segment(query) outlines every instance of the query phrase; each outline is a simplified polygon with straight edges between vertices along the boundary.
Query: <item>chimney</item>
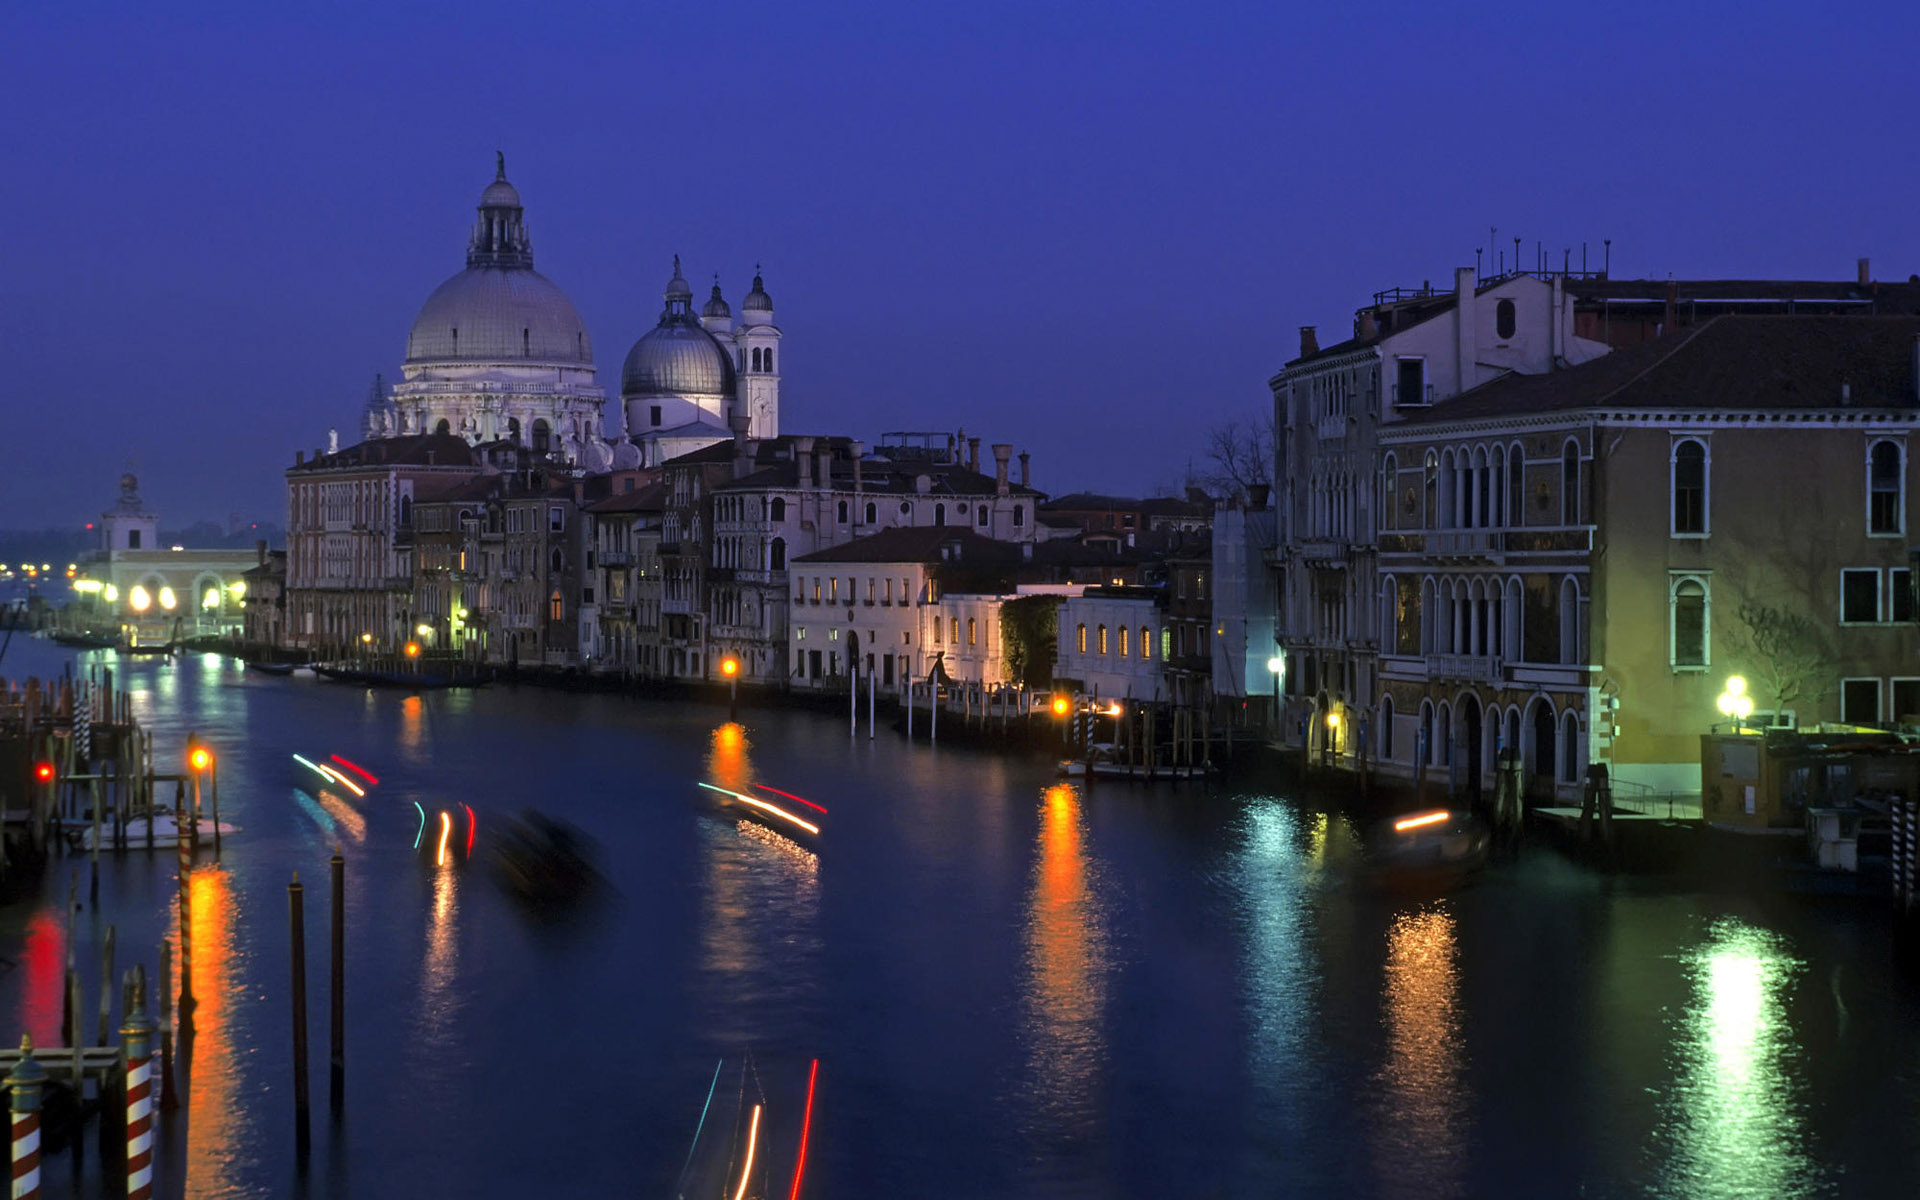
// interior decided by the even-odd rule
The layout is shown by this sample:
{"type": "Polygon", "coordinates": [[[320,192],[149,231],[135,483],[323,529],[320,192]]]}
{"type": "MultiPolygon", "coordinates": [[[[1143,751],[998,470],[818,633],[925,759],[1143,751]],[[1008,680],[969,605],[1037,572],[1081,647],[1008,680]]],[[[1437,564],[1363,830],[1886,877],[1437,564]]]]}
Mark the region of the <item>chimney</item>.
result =
{"type": "MultiPolygon", "coordinates": [[[[854,490],[857,498],[864,491],[863,468],[862,461],[866,451],[865,443],[861,441],[855,441],[850,444],[853,461],[854,490]]],[[[857,523],[860,519],[860,515],[857,511],[855,517],[857,523]]]]}
{"type": "Polygon", "coordinates": [[[813,455],[814,439],[810,437],[797,437],[793,443],[793,452],[797,466],[798,486],[803,489],[812,488],[813,455]]]}
{"type": "Polygon", "coordinates": [[[1020,474],[1019,481],[1021,486],[1026,487],[1030,486],[1030,453],[1022,451],[1018,456],[1020,463],[1020,474]]]}
{"type": "Polygon", "coordinates": [[[729,416],[728,421],[733,437],[733,454],[732,471],[734,479],[740,479],[751,472],[753,463],[753,452],[747,436],[752,419],[748,413],[736,409],[729,416]]]}
{"type": "Polygon", "coordinates": [[[1864,287],[1870,284],[1870,259],[1866,257],[1857,259],[1857,281],[1860,286],[1864,287]]]}
{"type": "Polygon", "coordinates": [[[1462,267],[1455,270],[1455,296],[1454,319],[1456,337],[1454,394],[1464,393],[1476,383],[1477,341],[1475,296],[1477,279],[1476,268],[1462,267]]]}
{"type": "Polygon", "coordinates": [[[979,468],[979,457],[978,453],[981,442],[980,437],[971,437],[967,439],[969,459],[968,465],[970,470],[977,472],[979,468]]]}
{"type": "MultiPolygon", "coordinates": [[[[1009,494],[1009,463],[1013,447],[1009,444],[994,444],[991,448],[996,464],[996,482],[998,495],[1005,496],[1009,494]]],[[[979,442],[975,438],[972,442],[976,448],[979,442]]]]}
{"type": "Polygon", "coordinates": [[[256,543],[257,565],[266,565],[268,553],[267,546],[267,541],[263,539],[258,539],[256,543]]]}
{"type": "Polygon", "coordinates": [[[304,465],[305,457],[304,451],[296,451],[294,467],[299,467],[304,465]]]}
{"type": "Polygon", "coordinates": [[[833,455],[831,445],[823,440],[816,450],[816,463],[817,483],[820,488],[831,490],[833,483],[831,465],[833,455]]]}
{"type": "Polygon", "coordinates": [[[1675,317],[1677,302],[1677,281],[1669,280],[1667,285],[1662,330],[1662,335],[1672,333],[1675,328],[1675,317]]]}
{"type": "Polygon", "coordinates": [[[1319,349],[1316,332],[1316,327],[1311,325],[1304,325],[1299,327],[1300,337],[1300,357],[1304,358],[1317,353],[1319,349]]]}
{"type": "Polygon", "coordinates": [[[1357,336],[1363,340],[1371,340],[1377,336],[1378,328],[1374,312],[1370,309],[1362,309],[1358,315],[1357,336]]]}

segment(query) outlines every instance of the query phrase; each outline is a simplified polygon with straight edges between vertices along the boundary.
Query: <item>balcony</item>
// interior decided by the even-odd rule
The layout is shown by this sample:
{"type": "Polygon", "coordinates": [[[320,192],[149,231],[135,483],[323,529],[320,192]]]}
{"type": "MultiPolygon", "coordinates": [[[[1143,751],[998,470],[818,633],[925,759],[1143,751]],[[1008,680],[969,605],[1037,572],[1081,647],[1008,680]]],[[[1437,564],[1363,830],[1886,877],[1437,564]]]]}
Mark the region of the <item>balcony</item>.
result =
{"type": "Polygon", "coordinates": [[[600,566],[611,568],[621,568],[633,566],[634,557],[630,551],[602,551],[599,555],[600,566]]]}
{"type": "Polygon", "coordinates": [[[1435,396],[1435,385],[1429,384],[1404,389],[1396,383],[1393,387],[1391,402],[1397,408],[1418,408],[1432,406],[1435,396]]]}
{"type": "Polygon", "coordinates": [[[1489,684],[1497,683],[1501,675],[1501,659],[1490,656],[1450,655],[1427,655],[1424,660],[1429,681],[1447,680],[1489,684]]]}
{"type": "Polygon", "coordinates": [[[1318,539],[1299,543],[1298,555],[1309,567],[1345,567],[1349,554],[1350,544],[1344,540],[1318,539]]]}
{"type": "Polygon", "coordinates": [[[1456,529],[1436,531],[1427,535],[1425,546],[1428,557],[1432,558],[1488,562],[1499,561],[1504,547],[1502,531],[1490,529],[1456,529]]]}

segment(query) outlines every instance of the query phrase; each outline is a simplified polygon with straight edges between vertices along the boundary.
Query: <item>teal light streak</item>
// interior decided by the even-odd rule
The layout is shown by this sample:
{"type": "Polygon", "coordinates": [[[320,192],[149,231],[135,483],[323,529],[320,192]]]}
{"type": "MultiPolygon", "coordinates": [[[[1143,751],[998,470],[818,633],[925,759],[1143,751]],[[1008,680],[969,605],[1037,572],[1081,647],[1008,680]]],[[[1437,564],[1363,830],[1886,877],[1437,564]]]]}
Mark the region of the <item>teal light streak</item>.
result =
{"type": "Polygon", "coordinates": [[[425,830],[427,821],[424,809],[418,801],[415,801],[415,806],[420,815],[421,824],[414,843],[414,849],[418,850],[425,830]]]}

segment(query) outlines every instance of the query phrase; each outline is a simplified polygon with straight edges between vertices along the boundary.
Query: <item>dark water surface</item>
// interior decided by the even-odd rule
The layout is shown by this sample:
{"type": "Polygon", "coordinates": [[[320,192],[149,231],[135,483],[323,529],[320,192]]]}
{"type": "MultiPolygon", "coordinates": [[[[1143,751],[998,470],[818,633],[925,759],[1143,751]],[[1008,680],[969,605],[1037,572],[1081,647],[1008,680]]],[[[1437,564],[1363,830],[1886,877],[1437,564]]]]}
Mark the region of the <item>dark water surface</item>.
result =
{"type": "MultiPolygon", "coordinates": [[[[1364,885],[1359,831],[1284,794],[1060,785],[1041,762],[847,736],[846,724],[813,714],[747,711],[740,729],[714,707],[499,688],[409,698],[307,679],[263,678],[213,657],[116,664],[168,757],[194,728],[220,748],[222,816],[242,829],[192,874],[193,972],[201,999],[187,1102],[164,1128],[158,1160],[168,1194],[203,1196],[669,1196],[720,1059],[751,1051],[766,1110],[752,1195],[789,1195],[810,1061],[821,1062],[804,1194],[812,1197],[1701,1196],[1911,1195],[1920,1171],[1920,992],[1891,968],[1881,909],[1773,896],[1712,894],[1596,877],[1543,850],[1442,899],[1385,894],[1364,885]],[[573,921],[534,917],[501,890],[482,859],[497,819],[534,803],[593,834],[618,893],[573,921]],[[312,1165],[302,1179],[293,1156],[286,884],[295,869],[306,883],[315,1117],[312,1165]],[[344,1122],[327,1118],[327,859],[337,842],[349,860],[348,1081],[344,1122]],[[697,783],[768,783],[832,809],[819,854],[715,815],[697,783]],[[416,850],[417,801],[431,814],[466,803],[479,813],[475,861],[442,869],[416,850]],[[366,799],[316,786],[289,755],[344,754],[381,777],[366,799]]],[[[0,1003],[37,1042],[58,1042],[68,874],[86,859],[56,859],[41,900],[0,910],[0,1003]]],[[[118,924],[119,966],[154,961],[173,921],[174,855],[103,857],[100,907],[76,914],[72,936],[93,1011],[102,921],[118,924]]],[[[3,673],[15,677],[99,661],[16,639],[3,673]]],[[[102,1194],[91,1144],[78,1186],[66,1156],[48,1162],[48,1195],[102,1194]]],[[[732,1197],[733,1182],[705,1179],[696,1194],[732,1197]]]]}

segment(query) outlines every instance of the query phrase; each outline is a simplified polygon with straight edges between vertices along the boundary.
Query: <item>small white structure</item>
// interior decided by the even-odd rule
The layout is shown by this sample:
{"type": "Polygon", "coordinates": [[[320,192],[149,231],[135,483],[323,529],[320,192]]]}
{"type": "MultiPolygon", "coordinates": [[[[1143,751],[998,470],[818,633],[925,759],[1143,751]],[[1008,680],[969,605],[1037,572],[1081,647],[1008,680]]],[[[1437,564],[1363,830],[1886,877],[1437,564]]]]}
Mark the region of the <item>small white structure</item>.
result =
{"type": "Polygon", "coordinates": [[[1056,680],[1102,698],[1156,700],[1164,697],[1162,641],[1164,628],[1163,590],[1137,587],[1096,587],[1063,602],[1058,617],[1058,651],[1054,673],[1056,680]]]}

